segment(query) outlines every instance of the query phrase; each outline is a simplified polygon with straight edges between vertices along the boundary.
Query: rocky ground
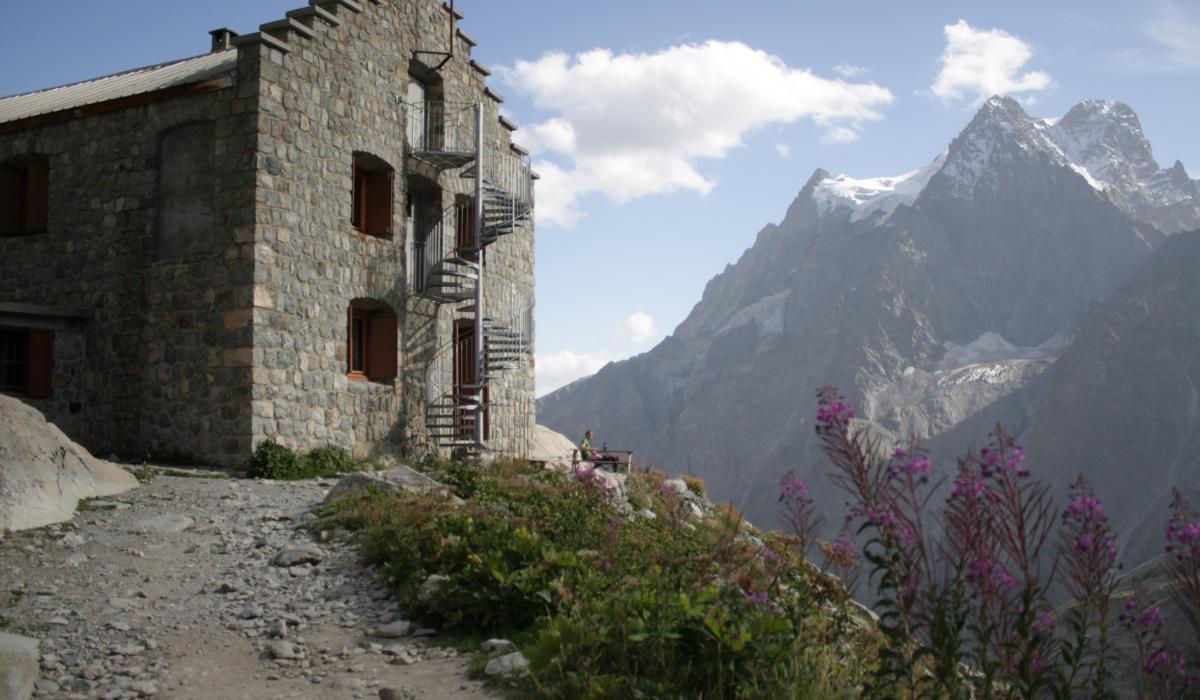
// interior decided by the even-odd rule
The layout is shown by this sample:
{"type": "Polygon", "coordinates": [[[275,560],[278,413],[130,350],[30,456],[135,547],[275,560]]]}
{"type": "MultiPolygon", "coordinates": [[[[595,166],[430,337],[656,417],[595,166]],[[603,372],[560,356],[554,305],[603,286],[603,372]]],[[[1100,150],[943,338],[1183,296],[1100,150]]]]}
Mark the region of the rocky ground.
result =
{"type": "Polygon", "coordinates": [[[0,544],[0,630],[33,637],[41,641],[41,676],[34,696],[61,698],[473,698],[496,697],[480,682],[466,677],[466,658],[424,640],[431,630],[419,630],[403,621],[403,609],[357,561],[353,548],[342,543],[316,542],[302,527],[333,481],[279,482],[158,476],[119,496],[87,503],[70,523],[5,535],[0,544]]]}

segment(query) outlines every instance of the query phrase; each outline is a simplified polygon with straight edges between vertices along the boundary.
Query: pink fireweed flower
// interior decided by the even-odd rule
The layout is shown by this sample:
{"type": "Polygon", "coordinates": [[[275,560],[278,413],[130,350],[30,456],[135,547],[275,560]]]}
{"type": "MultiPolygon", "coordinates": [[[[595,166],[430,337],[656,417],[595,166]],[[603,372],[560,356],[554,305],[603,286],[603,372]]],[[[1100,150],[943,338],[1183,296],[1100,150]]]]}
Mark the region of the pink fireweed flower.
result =
{"type": "Polygon", "coordinates": [[[904,467],[906,474],[917,476],[926,476],[932,473],[933,469],[933,465],[930,459],[924,456],[914,456],[904,467]]]}
{"type": "Polygon", "coordinates": [[[976,557],[969,562],[964,578],[967,583],[973,586],[977,595],[982,591],[1002,588],[1015,589],[1018,585],[1016,579],[1002,566],[985,557],[976,557]]]}
{"type": "Polygon", "coordinates": [[[858,556],[857,544],[854,539],[847,535],[842,535],[837,538],[833,544],[833,550],[838,553],[854,557],[858,556]]]}
{"type": "Polygon", "coordinates": [[[753,604],[765,604],[768,600],[768,594],[764,591],[755,593],[745,592],[744,591],[743,596],[746,601],[753,604]]]}
{"type": "Polygon", "coordinates": [[[780,485],[780,500],[796,497],[800,500],[805,500],[809,498],[809,488],[807,484],[795,477],[793,473],[787,473],[782,479],[780,485]]]}
{"type": "Polygon", "coordinates": [[[831,424],[835,422],[846,423],[855,417],[855,413],[851,408],[841,401],[837,401],[829,404],[823,404],[818,407],[817,419],[819,423],[827,424],[831,424]]]}

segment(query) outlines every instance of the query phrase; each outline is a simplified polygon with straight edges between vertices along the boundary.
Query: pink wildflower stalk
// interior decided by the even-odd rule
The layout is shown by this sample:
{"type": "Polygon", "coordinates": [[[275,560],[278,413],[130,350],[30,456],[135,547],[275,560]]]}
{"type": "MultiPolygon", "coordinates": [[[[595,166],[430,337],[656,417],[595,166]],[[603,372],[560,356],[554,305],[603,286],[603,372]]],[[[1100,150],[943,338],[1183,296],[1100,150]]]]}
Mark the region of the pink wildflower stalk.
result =
{"type": "Polygon", "coordinates": [[[1178,598],[1197,632],[1200,636],[1200,517],[1176,488],[1171,506],[1172,516],[1167,527],[1167,539],[1168,571],[1178,593],[1178,598]]]}
{"type": "Polygon", "coordinates": [[[821,517],[817,514],[814,501],[810,496],[808,484],[798,479],[790,470],[781,480],[779,500],[783,509],[783,519],[789,533],[796,537],[797,552],[806,558],[821,523],[821,517]]]}

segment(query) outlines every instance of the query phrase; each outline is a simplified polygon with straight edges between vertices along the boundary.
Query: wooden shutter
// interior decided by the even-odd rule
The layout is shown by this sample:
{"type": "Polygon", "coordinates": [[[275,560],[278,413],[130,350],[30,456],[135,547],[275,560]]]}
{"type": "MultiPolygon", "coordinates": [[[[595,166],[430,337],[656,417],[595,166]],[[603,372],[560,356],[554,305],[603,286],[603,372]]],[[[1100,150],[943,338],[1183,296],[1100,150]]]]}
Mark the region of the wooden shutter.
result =
{"type": "Polygon", "coordinates": [[[0,171],[0,235],[16,235],[21,233],[22,223],[22,198],[21,175],[19,171],[3,167],[0,171]]]}
{"type": "Polygon", "coordinates": [[[366,373],[369,379],[376,380],[387,380],[394,379],[397,374],[397,317],[393,314],[381,314],[372,314],[369,318],[369,346],[367,350],[366,367],[366,373]]]}
{"type": "Polygon", "coordinates": [[[42,398],[49,397],[52,392],[53,356],[53,344],[54,332],[50,330],[36,329],[29,329],[28,375],[26,393],[30,398],[42,398]]]}
{"type": "Polygon", "coordinates": [[[474,262],[478,260],[477,252],[473,250],[477,245],[474,198],[468,195],[456,195],[456,249],[461,258],[474,262]]]}
{"type": "Polygon", "coordinates": [[[370,235],[388,237],[392,236],[393,202],[393,174],[391,170],[373,172],[367,175],[366,180],[367,189],[366,198],[365,232],[370,235]]]}
{"type": "Polygon", "coordinates": [[[25,214],[26,218],[24,232],[29,234],[47,231],[48,211],[49,172],[46,164],[34,161],[29,163],[27,167],[27,181],[25,214]]]}

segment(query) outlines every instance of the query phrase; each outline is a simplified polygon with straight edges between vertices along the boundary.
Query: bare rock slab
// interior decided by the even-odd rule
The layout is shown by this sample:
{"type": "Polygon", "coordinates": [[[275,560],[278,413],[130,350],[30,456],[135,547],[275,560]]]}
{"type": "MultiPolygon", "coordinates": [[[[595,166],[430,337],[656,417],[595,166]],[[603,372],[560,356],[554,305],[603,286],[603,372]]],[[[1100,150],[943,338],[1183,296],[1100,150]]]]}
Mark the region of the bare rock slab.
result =
{"type": "Polygon", "coordinates": [[[529,663],[522,653],[518,651],[493,659],[485,666],[484,673],[489,676],[502,675],[509,675],[526,672],[529,663]]]}
{"type": "Polygon", "coordinates": [[[0,698],[19,700],[25,700],[31,696],[39,676],[38,648],[39,644],[36,639],[13,634],[0,632],[0,698]]]}
{"type": "Polygon", "coordinates": [[[355,472],[341,478],[330,490],[323,502],[327,504],[351,495],[362,495],[372,488],[389,493],[394,492],[398,489],[415,493],[448,493],[448,488],[443,484],[405,465],[379,472],[355,472]]]}
{"type": "Polygon", "coordinates": [[[287,568],[294,567],[304,564],[318,564],[324,559],[324,552],[319,546],[313,543],[307,543],[301,545],[284,549],[277,554],[273,561],[274,565],[287,568]]]}
{"type": "Polygon", "coordinates": [[[10,396],[0,395],[0,531],[35,528],[71,519],[80,499],[114,495],[136,487],[139,483],[133,475],[106,461],[95,458],[84,448],[76,444],[35,409],[10,396]]]}
{"type": "Polygon", "coordinates": [[[133,528],[135,532],[150,534],[175,534],[183,532],[194,526],[195,522],[192,518],[179,514],[166,513],[137,520],[133,528]]]}

